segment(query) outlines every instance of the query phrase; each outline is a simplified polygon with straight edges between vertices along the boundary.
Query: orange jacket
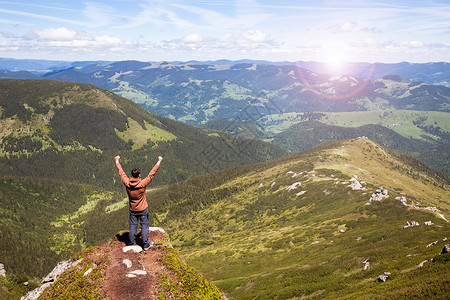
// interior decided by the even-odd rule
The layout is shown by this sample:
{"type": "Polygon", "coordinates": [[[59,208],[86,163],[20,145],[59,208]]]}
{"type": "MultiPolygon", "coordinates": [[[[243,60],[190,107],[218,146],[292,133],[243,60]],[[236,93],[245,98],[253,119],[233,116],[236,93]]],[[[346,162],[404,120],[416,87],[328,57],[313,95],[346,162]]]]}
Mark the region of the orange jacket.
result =
{"type": "Polygon", "coordinates": [[[130,211],[137,212],[145,210],[148,206],[146,198],[145,190],[146,186],[150,183],[159,167],[157,163],[146,177],[142,181],[140,177],[138,178],[131,177],[129,179],[121,167],[120,163],[116,163],[116,166],[119,172],[119,175],[126,188],[129,200],[129,207],[130,211]]]}

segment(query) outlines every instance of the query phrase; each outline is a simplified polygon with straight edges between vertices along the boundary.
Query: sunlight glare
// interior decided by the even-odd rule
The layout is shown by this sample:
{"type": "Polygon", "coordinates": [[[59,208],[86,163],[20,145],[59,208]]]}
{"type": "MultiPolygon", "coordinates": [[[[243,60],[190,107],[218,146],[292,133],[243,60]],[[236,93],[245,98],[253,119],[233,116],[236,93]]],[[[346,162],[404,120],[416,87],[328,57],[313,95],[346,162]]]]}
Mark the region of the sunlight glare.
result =
{"type": "Polygon", "coordinates": [[[337,71],[338,71],[344,66],[344,62],[342,54],[335,50],[333,50],[328,53],[325,61],[326,61],[328,65],[330,70],[337,71]]]}

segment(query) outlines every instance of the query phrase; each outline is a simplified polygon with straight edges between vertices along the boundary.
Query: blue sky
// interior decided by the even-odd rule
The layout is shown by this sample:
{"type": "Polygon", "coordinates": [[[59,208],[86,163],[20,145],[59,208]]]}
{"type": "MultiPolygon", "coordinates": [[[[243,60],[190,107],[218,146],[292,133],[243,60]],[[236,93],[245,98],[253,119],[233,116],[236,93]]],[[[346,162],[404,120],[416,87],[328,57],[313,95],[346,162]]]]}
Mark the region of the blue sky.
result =
{"type": "Polygon", "coordinates": [[[450,1],[408,1],[400,0],[360,1],[228,0],[146,0],[142,1],[132,0],[50,1],[32,0],[0,1],[0,57],[61,60],[129,60],[153,61],[172,60],[261,59],[275,61],[323,61],[338,64],[341,60],[357,62],[419,62],[450,61],[450,1]]]}

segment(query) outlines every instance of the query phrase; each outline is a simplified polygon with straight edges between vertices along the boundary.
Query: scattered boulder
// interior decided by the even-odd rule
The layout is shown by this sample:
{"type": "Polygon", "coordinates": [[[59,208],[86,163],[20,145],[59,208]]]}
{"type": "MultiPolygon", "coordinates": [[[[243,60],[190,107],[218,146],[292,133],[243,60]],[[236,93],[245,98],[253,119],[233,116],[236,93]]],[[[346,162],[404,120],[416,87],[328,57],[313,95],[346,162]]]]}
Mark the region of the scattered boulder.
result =
{"type": "Polygon", "coordinates": [[[6,277],[6,270],[4,268],[4,264],[0,263],[0,276],[2,276],[6,277]]]}
{"type": "Polygon", "coordinates": [[[370,205],[371,202],[376,201],[380,201],[384,199],[389,197],[388,195],[388,191],[382,187],[381,187],[375,191],[371,196],[371,197],[367,203],[366,204],[366,205],[370,205]]]}
{"type": "Polygon", "coordinates": [[[323,191],[326,195],[328,195],[332,194],[332,192],[326,189],[323,191]]]}
{"type": "Polygon", "coordinates": [[[301,185],[301,182],[297,182],[287,187],[286,190],[288,191],[296,189],[297,187],[301,185]]]}
{"type": "Polygon", "coordinates": [[[442,250],[440,254],[450,253],[450,244],[446,244],[442,250]]]}
{"type": "Polygon", "coordinates": [[[306,193],[306,191],[300,191],[300,192],[296,194],[296,196],[300,196],[306,193]]]}
{"type": "Polygon", "coordinates": [[[407,201],[406,197],[402,197],[404,196],[400,197],[396,197],[395,199],[400,201],[404,206],[407,206],[407,201]]]}
{"type": "Polygon", "coordinates": [[[383,274],[379,275],[377,280],[379,281],[377,282],[386,282],[389,278],[390,280],[390,277],[391,273],[389,272],[384,272],[383,274]]]}
{"type": "Polygon", "coordinates": [[[363,261],[364,265],[364,270],[367,270],[371,268],[372,267],[369,261],[368,263],[368,260],[370,259],[365,259],[367,260],[363,261]]]}
{"type": "Polygon", "coordinates": [[[430,262],[429,260],[425,260],[423,261],[419,264],[417,268],[420,268],[427,264],[431,263],[430,262]]]}
{"type": "Polygon", "coordinates": [[[409,227],[418,226],[421,224],[417,223],[419,222],[413,221],[411,223],[407,221],[407,225],[403,226],[404,229],[409,227]]]}
{"type": "Polygon", "coordinates": [[[433,221],[425,221],[425,223],[424,224],[429,226],[434,224],[431,222],[433,221]]]}
{"type": "Polygon", "coordinates": [[[426,248],[436,245],[438,242],[439,241],[435,241],[426,246],[426,248]]]}
{"type": "Polygon", "coordinates": [[[347,186],[350,187],[354,190],[364,190],[367,188],[364,188],[360,182],[358,180],[356,175],[354,175],[350,180],[351,184],[347,186]]]}

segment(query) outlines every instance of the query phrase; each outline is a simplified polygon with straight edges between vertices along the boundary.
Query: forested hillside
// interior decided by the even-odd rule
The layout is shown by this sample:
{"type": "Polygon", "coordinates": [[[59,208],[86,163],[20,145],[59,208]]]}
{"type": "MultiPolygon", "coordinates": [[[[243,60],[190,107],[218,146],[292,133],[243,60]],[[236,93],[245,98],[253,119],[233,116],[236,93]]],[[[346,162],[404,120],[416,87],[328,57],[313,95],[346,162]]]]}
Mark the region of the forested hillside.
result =
{"type": "Polygon", "coordinates": [[[159,155],[164,156],[168,172],[156,180],[160,183],[169,183],[184,179],[197,174],[241,164],[265,160],[279,156],[285,153],[280,147],[258,141],[230,138],[225,134],[218,133],[210,134],[196,128],[155,115],[133,103],[112,93],[87,84],[44,80],[11,80],[5,79],[0,81],[1,128],[0,173],[7,175],[45,177],[72,180],[78,183],[94,183],[104,186],[114,186],[112,175],[114,173],[113,156],[121,154],[125,169],[131,169],[135,164],[144,170],[152,167],[159,155]]]}
{"type": "Polygon", "coordinates": [[[114,164],[113,156],[120,155],[122,164],[127,173],[134,167],[139,167],[143,174],[150,171],[160,155],[164,157],[163,165],[152,183],[152,187],[182,180],[218,169],[266,160],[283,155],[286,151],[277,146],[258,141],[230,137],[224,133],[212,133],[152,114],[131,101],[88,84],[47,80],[19,80],[1,79],[0,84],[0,126],[1,130],[0,163],[0,258],[8,273],[25,273],[31,276],[42,276],[52,268],[56,262],[87,246],[100,243],[127,227],[127,219],[124,201],[126,195],[114,164]]]}

